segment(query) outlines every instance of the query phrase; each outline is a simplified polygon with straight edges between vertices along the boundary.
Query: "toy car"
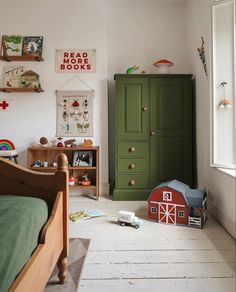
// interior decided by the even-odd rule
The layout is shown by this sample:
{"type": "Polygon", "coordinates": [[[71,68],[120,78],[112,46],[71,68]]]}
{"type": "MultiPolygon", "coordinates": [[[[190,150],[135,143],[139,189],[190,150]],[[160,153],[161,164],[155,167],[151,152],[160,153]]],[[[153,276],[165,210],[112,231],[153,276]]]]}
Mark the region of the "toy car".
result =
{"type": "Polygon", "coordinates": [[[134,212],[124,211],[119,211],[118,214],[118,222],[119,222],[121,226],[130,225],[136,228],[137,230],[143,223],[143,221],[137,217],[136,217],[134,212]]]}

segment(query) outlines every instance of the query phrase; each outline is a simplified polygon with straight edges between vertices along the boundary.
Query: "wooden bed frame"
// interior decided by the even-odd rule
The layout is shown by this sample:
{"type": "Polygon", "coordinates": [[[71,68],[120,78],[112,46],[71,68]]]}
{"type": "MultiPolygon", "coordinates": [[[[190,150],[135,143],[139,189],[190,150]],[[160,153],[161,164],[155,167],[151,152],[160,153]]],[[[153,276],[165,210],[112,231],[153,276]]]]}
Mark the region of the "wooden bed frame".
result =
{"type": "Polygon", "coordinates": [[[38,245],[31,257],[18,276],[8,291],[13,292],[32,291],[39,292],[43,291],[56,264],[58,265],[59,271],[58,275],[60,284],[64,284],[66,279],[67,271],[68,239],[68,181],[67,158],[65,154],[59,154],[57,160],[57,169],[55,174],[49,174],[32,171],[4,159],[0,158],[0,195],[13,195],[37,197],[47,201],[49,208],[49,218],[41,233],[38,245]]]}

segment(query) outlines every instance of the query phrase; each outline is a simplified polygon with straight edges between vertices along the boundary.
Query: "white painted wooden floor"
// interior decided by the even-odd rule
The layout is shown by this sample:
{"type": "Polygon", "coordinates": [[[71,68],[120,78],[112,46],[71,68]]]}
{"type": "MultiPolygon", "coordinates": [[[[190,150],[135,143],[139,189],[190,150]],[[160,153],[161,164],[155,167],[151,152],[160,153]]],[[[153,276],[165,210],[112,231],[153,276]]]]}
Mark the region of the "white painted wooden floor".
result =
{"type": "Polygon", "coordinates": [[[91,238],[90,248],[85,263],[79,288],[79,292],[167,292],[236,292],[235,271],[235,242],[225,230],[210,216],[203,230],[180,226],[174,226],[155,223],[147,220],[147,202],[137,202],[113,201],[109,198],[100,197],[99,202],[87,197],[71,195],[70,202],[70,211],[80,211],[88,209],[98,209],[104,212],[107,216],[88,220],[77,223],[70,223],[70,237],[91,238]],[[144,220],[144,225],[137,230],[132,227],[118,225],[116,215],[119,210],[135,211],[137,216],[144,220]]]}

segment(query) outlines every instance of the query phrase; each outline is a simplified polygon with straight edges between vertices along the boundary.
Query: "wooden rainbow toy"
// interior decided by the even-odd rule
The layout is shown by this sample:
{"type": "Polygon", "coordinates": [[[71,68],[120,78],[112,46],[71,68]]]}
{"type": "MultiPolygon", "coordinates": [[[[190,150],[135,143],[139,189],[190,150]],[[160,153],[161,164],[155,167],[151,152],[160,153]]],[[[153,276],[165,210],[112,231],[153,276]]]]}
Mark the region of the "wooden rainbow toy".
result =
{"type": "Polygon", "coordinates": [[[12,141],[5,139],[0,139],[0,156],[6,157],[10,156],[14,156],[18,154],[17,153],[15,146],[12,141]]]}

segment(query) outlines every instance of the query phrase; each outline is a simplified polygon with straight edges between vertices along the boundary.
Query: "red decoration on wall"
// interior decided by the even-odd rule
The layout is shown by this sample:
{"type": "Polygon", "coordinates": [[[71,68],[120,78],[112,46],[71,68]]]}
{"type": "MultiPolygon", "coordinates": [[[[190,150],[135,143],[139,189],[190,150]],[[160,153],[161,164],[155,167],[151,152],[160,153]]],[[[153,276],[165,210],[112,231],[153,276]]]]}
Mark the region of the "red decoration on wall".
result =
{"type": "Polygon", "coordinates": [[[0,109],[5,110],[9,107],[9,103],[5,100],[2,100],[2,102],[0,102],[0,109]]]}

